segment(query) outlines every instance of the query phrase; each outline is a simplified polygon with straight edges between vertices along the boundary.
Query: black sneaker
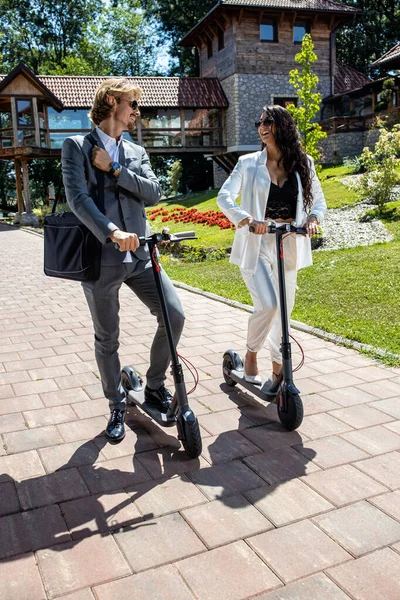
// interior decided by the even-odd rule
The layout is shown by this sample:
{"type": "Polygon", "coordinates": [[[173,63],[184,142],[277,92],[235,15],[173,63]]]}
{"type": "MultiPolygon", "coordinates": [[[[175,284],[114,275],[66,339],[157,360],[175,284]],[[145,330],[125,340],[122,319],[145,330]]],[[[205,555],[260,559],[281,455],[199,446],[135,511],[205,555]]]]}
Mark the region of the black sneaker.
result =
{"type": "Polygon", "coordinates": [[[173,399],[171,392],[162,384],[158,389],[154,390],[146,386],[144,393],[145,401],[158,407],[159,409],[164,411],[168,409],[169,406],[173,399]]]}
{"type": "Polygon", "coordinates": [[[124,422],[126,410],[122,409],[113,409],[111,412],[110,418],[107,426],[105,430],[106,435],[111,441],[116,442],[122,441],[125,436],[124,422]]]}

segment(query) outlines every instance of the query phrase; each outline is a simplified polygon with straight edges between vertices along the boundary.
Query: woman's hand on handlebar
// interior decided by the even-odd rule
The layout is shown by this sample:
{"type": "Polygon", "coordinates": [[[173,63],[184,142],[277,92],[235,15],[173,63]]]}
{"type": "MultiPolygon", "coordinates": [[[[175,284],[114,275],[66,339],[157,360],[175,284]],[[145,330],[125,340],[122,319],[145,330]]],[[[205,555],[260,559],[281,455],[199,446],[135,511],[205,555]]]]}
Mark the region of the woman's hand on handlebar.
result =
{"type": "Polygon", "coordinates": [[[111,241],[118,245],[121,252],[130,251],[135,252],[140,245],[139,237],[134,233],[125,232],[118,229],[114,231],[109,235],[111,241]]]}
{"type": "Polygon", "coordinates": [[[253,218],[249,218],[249,220],[248,225],[252,227],[252,232],[255,234],[262,235],[268,233],[268,222],[264,221],[259,221],[253,218]]]}
{"type": "Polygon", "coordinates": [[[304,226],[307,231],[308,236],[310,237],[318,233],[319,232],[318,221],[317,217],[314,215],[310,215],[307,219],[305,224],[304,225],[304,226]]]}

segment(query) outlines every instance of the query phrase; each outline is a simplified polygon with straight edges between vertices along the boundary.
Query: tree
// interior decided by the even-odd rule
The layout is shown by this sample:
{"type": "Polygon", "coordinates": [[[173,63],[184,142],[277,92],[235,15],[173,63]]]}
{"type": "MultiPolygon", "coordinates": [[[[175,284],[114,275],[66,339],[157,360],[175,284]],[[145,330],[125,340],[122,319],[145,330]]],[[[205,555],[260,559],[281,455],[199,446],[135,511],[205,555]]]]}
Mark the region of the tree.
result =
{"type": "Polygon", "coordinates": [[[295,55],[295,59],[302,67],[301,72],[297,69],[291,70],[289,74],[290,78],[289,81],[293,86],[299,99],[299,105],[290,104],[287,108],[292,115],[301,134],[302,145],[307,154],[311,155],[315,162],[320,158],[321,154],[318,148],[318,142],[326,137],[326,134],[318,123],[312,121],[319,111],[322,98],[321,94],[315,91],[319,80],[317,75],[312,70],[312,64],[317,61],[317,56],[314,51],[314,45],[310,34],[306,34],[303,38],[302,43],[301,52],[295,55]]]}
{"type": "Polygon", "coordinates": [[[196,58],[192,52],[192,48],[188,48],[179,46],[180,40],[217,4],[217,0],[204,0],[200,2],[197,0],[185,0],[185,2],[178,0],[141,0],[141,4],[147,16],[156,19],[160,24],[160,33],[163,33],[165,38],[171,42],[170,52],[173,59],[170,70],[171,75],[181,75],[194,76],[198,75],[198,66],[196,58]]]}
{"type": "Polygon", "coordinates": [[[397,43],[399,39],[400,23],[400,0],[341,0],[341,2],[363,11],[362,15],[357,15],[356,19],[339,29],[337,35],[337,56],[338,60],[355,68],[366,74],[370,71],[369,67],[372,62],[381,56],[397,43]]]}
{"type": "Polygon", "coordinates": [[[170,170],[168,172],[169,184],[175,196],[177,195],[182,174],[182,164],[180,160],[176,160],[172,165],[170,170]]]}

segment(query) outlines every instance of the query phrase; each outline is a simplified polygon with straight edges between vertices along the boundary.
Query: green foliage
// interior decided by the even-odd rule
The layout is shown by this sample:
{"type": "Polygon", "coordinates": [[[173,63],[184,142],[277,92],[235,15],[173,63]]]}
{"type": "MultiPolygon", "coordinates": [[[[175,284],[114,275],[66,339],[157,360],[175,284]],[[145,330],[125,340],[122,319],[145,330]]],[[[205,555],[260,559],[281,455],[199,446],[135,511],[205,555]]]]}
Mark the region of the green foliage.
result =
{"type": "Polygon", "coordinates": [[[338,60],[355,68],[368,75],[370,71],[370,64],[385,53],[399,41],[400,21],[400,4],[398,0],[340,0],[345,4],[361,10],[362,14],[357,15],[355,19],[341,27],[337,33],[337,56],[338,60]]]}
{"type": "Polygon", "coordinates": [[[175,75],[198,76],[198,66],[196,57],[192,52],[192,48],[183,47],[179,45],[180,41],[216,4],[216,0],[204,0],[200,2],[197,0],[185,0],[184,3],[179,0],[141,0],[141,4],[147,17],[153,18],[160,23],[160,34],[163,34],[171,43],[171,48],[170,50],[173,60],[170,66],[170,75],[175,75]]]}
{"type": "MultiPolygon", "coordinates": [[[[317,162],[321,155],[318,146],[319,141],[325,138],[327,134],[323,132],[321,126],[317,123],[312,121],[320,109],[322,98],[321,94],[315,91],[318,83],[318,77],[312,70],[312,64],[317,61],[317,56],[314,51],[314,45],[310,34],[306,34],[303,38],[301,52],[295,55],[295,59],[301,66],[301,71],[294,69],[290,71],[290,82],[293,86],[299,99],[299,104],[297,107],[292,104],[287,107],[294,119],[300,132],[304,150],[317,162]]],[[[321,169],[317,166],[317,172],[321,169]]]]}
{"type": "Polygon", "coordinates": [[[179,187],[182,174],[182,164],[180,160],[176,160],[172,165],[170,170],[168,172],[169,184],[175,196],[177,195],[179,187]]]}
{"type": "Polygon", "coordinates": [[[386,203],[395,199],[394,195],[393,188],[400,180],[399,172],[400,160],[400,124],[394,125],[390,132],[383,121],[378,119],[378,126],[380,130],[379,138],[373,150],[368,147],[365,147],[360,157],[360,161],[365,169],[365,171],[354,184],[354,188],[361,198],[372,198],[381,211],[386,203]]]}

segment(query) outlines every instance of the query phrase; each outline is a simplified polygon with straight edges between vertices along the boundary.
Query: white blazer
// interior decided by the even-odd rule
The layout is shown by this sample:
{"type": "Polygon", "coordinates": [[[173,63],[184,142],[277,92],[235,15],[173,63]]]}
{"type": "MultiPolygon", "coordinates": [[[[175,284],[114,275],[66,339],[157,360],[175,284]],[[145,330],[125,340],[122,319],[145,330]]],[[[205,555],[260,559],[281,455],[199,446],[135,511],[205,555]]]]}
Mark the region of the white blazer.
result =
{"type": "MultiPolygon", "coordinates": [[[[231,174],[221,188],[217,198],[217,203],[222,212],[237,226],[240,221],[250,216],[259,221],[264,221],[271,180],[266,164],[267,158],[266,147],[264,150],[241,156],[231,174]],[[241,193],[241,206],[235,201],[241,193]]],[[[250,233],[247,225],[236,229],[230,258],[230,262],[238,265],[242,269],[254,274],[260,250],[262,236],[250,233]]],[[[309,156],[312,173],[312,188],[313,204],[309,214],[314,214],[321,224],[326,210],[326,204],[321,185],[315,171],[313,159],[309,156]]],[[[311,243],[309,237],[296,235],[297,251],[297,269],[303,268],[312,264],[311,243]]],[[[298,193],[295,222],[300,226],[304,224],[308,215],[303,208],[303,197],[301,181],[297,171],[298,193]]]]}

